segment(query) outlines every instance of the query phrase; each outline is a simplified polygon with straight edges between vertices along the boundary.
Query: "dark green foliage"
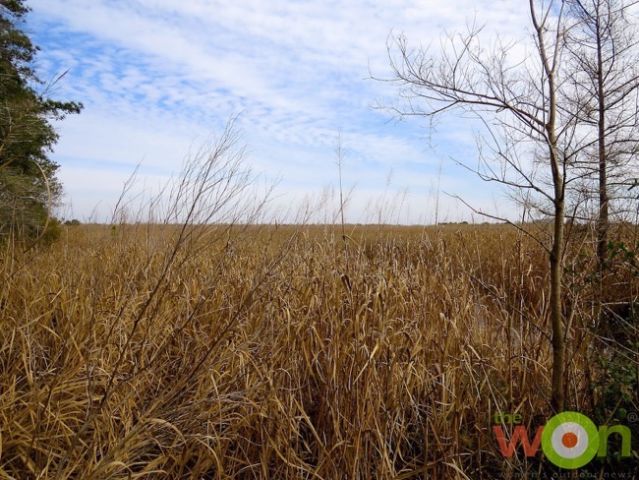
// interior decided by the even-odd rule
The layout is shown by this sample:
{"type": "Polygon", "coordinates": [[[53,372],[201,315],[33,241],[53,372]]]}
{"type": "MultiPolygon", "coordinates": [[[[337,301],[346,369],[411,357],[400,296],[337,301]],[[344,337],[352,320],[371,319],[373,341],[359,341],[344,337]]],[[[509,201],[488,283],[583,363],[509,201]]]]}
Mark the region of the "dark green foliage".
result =
{"type": "Polygon", "coordinates": [[[607,458],[599,460],[608,472],[635,472],[639,467],[639,462],[637,438],[639,438],[639,425],[638,421],[639,405],[637,396],[639,387],[636,354],[639,344],[636,340],[628,341],[629,337],[636,337],[636,318],[633,312],[630,318],[623,319],[627,330],[632,331],[624,334],[621,341],[623,345],[617,343],[615,339],[610,339],[611,343],[607,348],[601,349],[597,367],[600,371],[599,381],[595,384],[595,389],[597,401],[593,418],[598,425],[625,425],[631,429],[633,455],[631,459],[622,459],[618,456],[622,448],[619,436],[613,436],[609,441],[609,454],[607,458]]]}
{"type": "Polygon", "coordinates": [[[51,206],[61,194],[61,186],[56,176],[58,165],[48,157],[59,137],[50,121],[63,119],[67,114],[79,113],[83,105],[75,102],[61,102],[47,98],[46,85],[37,77],[32,65],[38,49],[20,28],[28,9],[23,0],[0,0],[0,234],[18,233],[30,236],[42,234],[51,206]]]}

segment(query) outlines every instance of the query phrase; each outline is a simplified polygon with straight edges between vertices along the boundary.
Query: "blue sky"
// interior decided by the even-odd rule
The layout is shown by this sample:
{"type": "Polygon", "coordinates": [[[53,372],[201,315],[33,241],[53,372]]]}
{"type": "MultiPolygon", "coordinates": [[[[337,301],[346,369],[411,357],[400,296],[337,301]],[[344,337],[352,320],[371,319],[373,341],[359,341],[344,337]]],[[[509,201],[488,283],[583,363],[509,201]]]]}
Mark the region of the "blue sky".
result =
{"type": "MultiPolygon", "coordinates": [[[[397,103],[397,86],[373,80],[369,76],[388,77],[387,39],[393,34],[404,33],[412,45],[438,45],[443,33],[463,30],[470,20],[487,25],[486,35],[517,39],[525,32],[527,12],[521,0],[352,0],[347,2],[263,0],[32,0],[27,28],[41,49],[37,66],[42,77],[49,80],[68,70],[67,75],[53,87],[52,96],[84,102],[84,112],[57,125],[62,138],[52,156],[62,166],[60,176],[67,192],[62,212],[65,216],[106,218],[130,172],[141,162],[138,188],[157,185],[178,172],[186,155],[219,133],[230,116],[240,113],[238,124],[243,143],[247,146],[246,162],[267,181],[278,181],[272,208],[289,207],[337,186],[338,174],[334,151],[339,131],[344,145],[343,175],[346,189],[355,188],[347,213],[347,221],[377,221],[382,210],[385,222],[432,223],[437,189],[464,196],[465,200],[502,215],[512,212],[502,192],[484,184],[454,165],[450,158],[472,159],[475,150],[471,126],[457,117],[444,118],[432,132],[424,119],[398,120],[390,111],[374,107],[397,103]]],[[[470,219],[470,212],[454,199],[440,197],[440,220],[470,219]]]]}

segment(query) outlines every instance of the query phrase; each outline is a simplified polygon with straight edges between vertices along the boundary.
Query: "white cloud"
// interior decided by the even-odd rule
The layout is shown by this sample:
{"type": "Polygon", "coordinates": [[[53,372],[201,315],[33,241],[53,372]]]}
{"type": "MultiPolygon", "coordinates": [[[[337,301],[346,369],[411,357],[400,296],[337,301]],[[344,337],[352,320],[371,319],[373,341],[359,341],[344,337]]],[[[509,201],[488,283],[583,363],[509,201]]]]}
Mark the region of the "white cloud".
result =
{"type": "MultiPolygon", "coordinates": [[[[205,140],[211,132],[218,131],[229,116],[242,111],[239,123],[249,148],[249,162],[261,173],[282,179],[283,188],[287,186],[294,197],[294,184],[317,189],[336,180],[333,151],[338,130],[342,131],[346,150],[345,178],[362,188],[362,198],[383,195],[385,177],[392,167],[397,180],[412,188],[432,183],[439,161],[428,147],[424,132],[414,123],[393,124],[386,113],[369,108],[378,99],[394,99],[394,87],[368,79],[370,68],[376,75],[388,75],[386,41],[390,31],[404,32],[414,44],[436,43],[444,31],[458,31],[475,17],[478,23],[490,23],[486,35],[492,39],[497,30],[504,39],[521,37],[527,13],[516,0],[402,0],[307,1],[266,0],[32,0],[34,23],[42,49],[40,68],[49,74],[68,68],[71,72],[57,89],[62,96],[81,99],[88,107],[81,116],[67,120],[60,126],[62,139],[55,156],[63,164],[62,175],[76,209],[85,215],[98,195],[107,203],[113,201],[120,172],[142,161],[150,175],[177,170],[189,147],[205,140]],[[107,182],[99,183],[107,171],[118,173],[107,182]]],[[[468,131],[458,126],[446,132],[456,145],[469,141],[468,131]]]]}

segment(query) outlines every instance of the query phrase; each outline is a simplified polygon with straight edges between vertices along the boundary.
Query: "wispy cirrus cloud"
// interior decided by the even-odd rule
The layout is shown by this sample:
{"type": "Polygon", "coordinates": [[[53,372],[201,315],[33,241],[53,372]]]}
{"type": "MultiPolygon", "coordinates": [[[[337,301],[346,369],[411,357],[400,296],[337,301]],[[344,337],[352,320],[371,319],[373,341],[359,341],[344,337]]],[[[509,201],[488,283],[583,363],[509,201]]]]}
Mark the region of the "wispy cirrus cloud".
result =
{"type": "MultiPolygon", "coordinates": [[[[96,195],[86,195],[92,184],[105,205],[114,199],[129,169],[142,160],[142,175],[166,176],[177,170],[187,150],[221,129],[228,117],[241,112],[239,121],[254,169],[273,178],[280,178],[280,195],[298,198],[301,190],[315,191],[335,182],[337,174],[333,151],[339,130],[345,145],[344,179],[351,185],[356,184],[363,197],[350,213],[360,220],[364,205],[385,193],[387,176],[392,169],[394,189],[412,191],[414,219],[421,219],[432,205],[425,199],[435,183],[455,189],[468,190],[474,179],[445,162],[447,155],[472,155],[470,132],[456,124],[442,124],[436,150],[429,148],[427,124],[418,122],[396,122],[390,113],[371,106],[393,102],[397,93],[393,85],[371,80],[370,72],[383,77],[389,74],[386,44],[390,32],[404,32],[414,44],[437,45],[443,32],[463,30],[468,22],[489,23],[487,38],[521,36],[527,13],[516,0],[444,0],[330,1],[240,0],[229,2],[211,0],[33,0],[29,26],[43,50],[38,63],[43,76],[51,78],[64,69],[70,72],[55,88],[55,94],[85,102],[85,113],[60,124],[62,139],[55,153],[76,213],[82,216],[93,210],[96,195]]],[[[475,186],[472,200],[484,202],[491,194],[475,186]]]]}

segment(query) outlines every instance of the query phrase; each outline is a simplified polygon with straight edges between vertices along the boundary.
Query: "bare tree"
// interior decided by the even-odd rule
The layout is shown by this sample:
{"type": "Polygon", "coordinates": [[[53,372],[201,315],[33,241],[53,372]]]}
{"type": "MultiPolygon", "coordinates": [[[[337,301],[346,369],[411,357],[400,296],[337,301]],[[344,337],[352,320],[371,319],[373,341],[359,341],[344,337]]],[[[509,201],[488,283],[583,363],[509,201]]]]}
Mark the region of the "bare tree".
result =
{"type": "Polygon", "coordinates": [[[594,194],[598,197],[596,231],[599,272],[600,300],[603,277],[608,256],[610,200],[621,193],[618,187],[628,184],[630,174],[629,167],[633,157],[639,152],[639,51],[639,36],[629,17],[629,9],[639,2],[622,0],[568,0],[569,12],[577,21],[570,30],[566,44],[570,53],[571,81],[573,85],[571,103],[580,124],[589,131],[590,140],[584,144],[585,155],[583,164],[584,174],[595,179],[594,194]]]}
{"type": "Polygon", "coordinates": [[[551,219],[552,228],[544,233],[533,233],[523,224],[512,224],[534,238],[547,252],[550,269],[550,307],[552,359],[551,404],[556,411],[564,407],[566,331],[568,327],[563,315],[562,276],[564,263],[566,202],[567,185],[576,179],[569,177],[570,167],[582,149],[575,115],[561,105],[565,80],[562,58],[568,26],[565,0],[529,0],[532,40],[527,46],[530,52],[523,54],[512,45],[501,44],[487,51],[481,44],[481,29],[471,26],[465,34],[449,37],[440,54],[434,54],[428,49],[410,50],[402,36],[389,51],[395,81],[402,85],[401,94],[408,104],[396,108],[399,114],[435,117],[454,110],[478,119],[483,127],[479,142],[479,160],[476,167],[469,167],[484,180],[504,185],[528,198],[536,197],[536,212],[551,219]]]}

